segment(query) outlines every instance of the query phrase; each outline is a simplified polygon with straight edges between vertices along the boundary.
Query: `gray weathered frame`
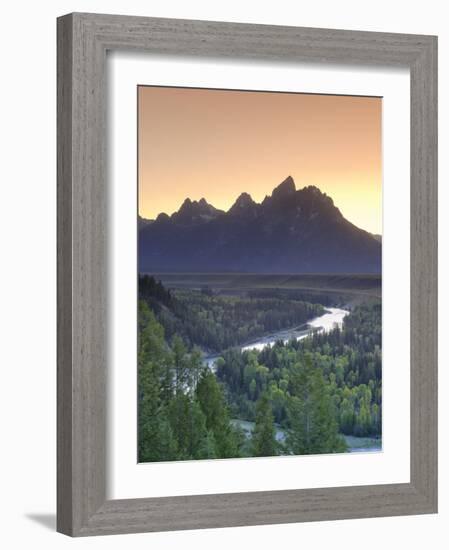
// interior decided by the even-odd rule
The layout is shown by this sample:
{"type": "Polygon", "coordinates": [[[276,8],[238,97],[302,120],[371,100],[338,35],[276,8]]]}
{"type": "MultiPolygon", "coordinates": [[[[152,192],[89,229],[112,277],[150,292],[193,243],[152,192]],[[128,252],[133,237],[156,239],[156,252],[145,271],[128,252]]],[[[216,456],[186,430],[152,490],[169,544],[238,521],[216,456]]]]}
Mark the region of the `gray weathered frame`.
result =
{"type": "Polygon", "coordinates": [[[57,530],[73,536],[220,527],[431,513],[437,512],[437,37],[430,36],[256,25],[75,13],[58,18],[58,479],[57,530]],[[105,388],[107,363],[106,338],[107,306],[107,248],[106,121],[106,54],[107,50],[130,50],[165,54],[386,65],[409,67],[411,75],[411,478],[410,483],[351,487],[117,500],[106,500],[106,403],[105,388]]]}

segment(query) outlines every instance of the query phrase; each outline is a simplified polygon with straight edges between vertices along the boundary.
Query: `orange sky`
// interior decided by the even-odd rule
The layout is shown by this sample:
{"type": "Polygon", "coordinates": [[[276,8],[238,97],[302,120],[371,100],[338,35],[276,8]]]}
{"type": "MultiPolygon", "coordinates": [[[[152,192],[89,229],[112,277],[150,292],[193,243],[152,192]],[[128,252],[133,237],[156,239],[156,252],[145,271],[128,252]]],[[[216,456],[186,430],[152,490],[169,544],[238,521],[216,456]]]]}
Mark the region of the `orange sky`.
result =
{"type": "Polygon", "coordinates": [[[138,90],[139,112],[139,214],[146,218],[155,218],[159,212],[171,213],[177,210],[187,196],[195,201],[203,197],[217,208],[227,210],[244,190],[258,203],[289,175],[293,177],[298,188],[313,184],[331,196],[346,218],[359,227],[375,233],[382,233],[381,192],[382,167],[381,162],[381,98],[317,95],[293,93],[251,92],[140,86],[138,90]]]}

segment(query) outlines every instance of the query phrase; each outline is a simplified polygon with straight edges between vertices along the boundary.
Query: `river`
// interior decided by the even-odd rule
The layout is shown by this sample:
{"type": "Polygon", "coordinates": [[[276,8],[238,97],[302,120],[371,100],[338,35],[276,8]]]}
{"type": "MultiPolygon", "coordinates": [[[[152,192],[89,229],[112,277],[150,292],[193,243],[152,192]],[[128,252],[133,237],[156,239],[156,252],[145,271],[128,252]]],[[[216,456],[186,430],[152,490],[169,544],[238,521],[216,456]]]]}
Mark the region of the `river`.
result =
{"type": "Polygon", "coordinates": [[[350,312],[339,308],[326,308],[326,313],[311,320],[307,324],[307,328],[302,330],[297,328],[281,331],[256,340],[242,347],[242,351],[245,351],[254,349],[259,351],[268,346],[273,346],[277,341],[281,340],[285,343],[292,339],[300,340],[305,338],[314,332],[328,332],[337,326],[342,327],[344,317],[350,312]]]}
{"type": "MultiPolygon", "coordinates": [[[[273,346],[277,341],[281,340],[285,343],[293,339],[300,340],[306,338],[314,332],[328,332],[337,326],[342,327],[344,317],[350,312],[346,310],[338,308],[326,308],[325,313],[322,315],[312,319],[306,324],[306,328],[297,327],[276,332],[254,340],[245,344],[241,347],[241,351],[255,350],[259,351],[268,346],[273,346]]],[[[214,367],[215,362],[220,355],[216,354],[204,356],[204,361],[210,368],[214,367]]]]}

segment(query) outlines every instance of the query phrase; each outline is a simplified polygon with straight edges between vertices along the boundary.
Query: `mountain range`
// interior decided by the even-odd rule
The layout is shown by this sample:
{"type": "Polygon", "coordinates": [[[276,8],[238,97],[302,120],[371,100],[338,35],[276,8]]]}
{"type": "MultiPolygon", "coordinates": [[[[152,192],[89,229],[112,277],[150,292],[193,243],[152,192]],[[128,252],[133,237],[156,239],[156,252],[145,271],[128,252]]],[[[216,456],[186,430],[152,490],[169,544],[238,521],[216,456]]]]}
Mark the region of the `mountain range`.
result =
{"type": "Polygon", "coordinates": [[[186,198],[179,210],[170,216],[165,213],[159,214],[155,220],[139,219],[139,272],[206,272],[295,273],[381,273],[381,242],[370,233],[359,228],[345,219],[330,197],[314,186],[308,186],[297,190],[293,179],[290,175],[280,184],[260,203],[256,203],[248,193],[242,193],[227,212],[215,208],[204,199],[194,201],[186,198]]]}

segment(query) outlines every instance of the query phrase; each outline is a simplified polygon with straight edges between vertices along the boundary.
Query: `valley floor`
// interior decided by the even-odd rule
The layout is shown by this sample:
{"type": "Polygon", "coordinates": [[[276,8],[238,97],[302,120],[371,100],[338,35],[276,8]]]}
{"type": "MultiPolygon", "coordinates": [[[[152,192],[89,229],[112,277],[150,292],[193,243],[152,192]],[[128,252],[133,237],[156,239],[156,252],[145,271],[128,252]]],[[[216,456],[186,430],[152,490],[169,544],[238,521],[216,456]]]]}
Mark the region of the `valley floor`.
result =
{"type": "Polygon", "coordinates": [[[151,351],[139,362],[139,387],[143,404],[147,395],[160,395],[158,408],[140,406],[139,423],[140,461],[147,461],[250,456],[271,456],[277,454],[310,454],[340,452],[369,452],[381,450],[381,281],[379,276],[358,274],[333,275],[189,274],[142,275],[138,284],[141,302],[140,349],[154,349],[154,332],[165,341],[165,351],[158,345],[157,360],[161,366],[153,378],[150,365],[155,351],[151,351]],[[163,447],[156,453],[146,453],[141,450],[155,448],[151,429],[156,431],[163,447]],[[197,417],[198,427],[183,425],[178,414],[197,417]],[[152,409],[162,416],[155,421],[150,417],[152,409]],[[205,360],[209,374],[200,369],[205,360]],[[174,439],[167,448],[163,438],[174,439]],[[144,325],[149,322],[152,328],[149,332],[144,325]],[[213,404],[208,394],[215,395],[213,404]]]}

